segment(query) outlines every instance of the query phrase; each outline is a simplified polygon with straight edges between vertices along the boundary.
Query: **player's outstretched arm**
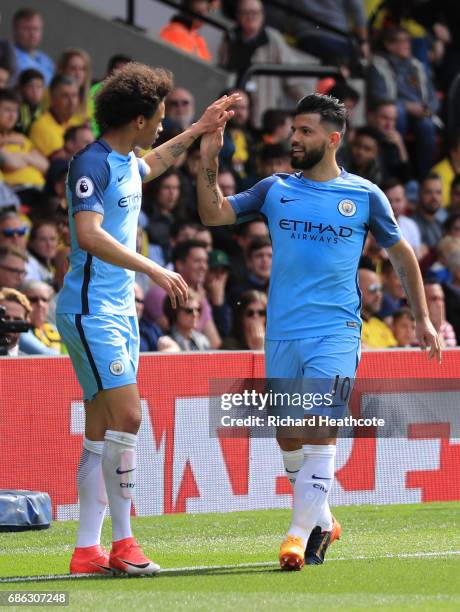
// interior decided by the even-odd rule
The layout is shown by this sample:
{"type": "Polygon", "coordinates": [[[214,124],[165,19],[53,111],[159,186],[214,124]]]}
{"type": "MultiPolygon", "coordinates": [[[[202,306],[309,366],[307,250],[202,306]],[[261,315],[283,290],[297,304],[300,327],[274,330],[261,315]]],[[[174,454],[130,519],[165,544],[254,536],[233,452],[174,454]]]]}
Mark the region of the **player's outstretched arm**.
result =
{"type": "Polygon", "coordinates": [[[389,257],[393,266],[399,277],[408,299],[416,321],[416,334],[422,349],[430,348],[429,357],[431,359],[436,356],[437,361],[441,364],[441,351],[439,337],[428,315],[428,311],[422,279],[418,263],[412,248],[403,237],[398,243],[387,249],[389,257]]]}
{"type": "Polygon", "coordinates": [[[233,116],[233,111],[228,109],[239,100],[240,94],[233,94],[229,96],[223,96],[207,107],[200,119],[189,128],[182,133],[154,149],[143,158],[150,168],[150,172],[144,177],[144,182],[157,177],[167,170],[191,145],[195,140],[204,134],[215,131],[219,126],[224,126],[227,120],[233,116]]]}
{"type": "Polygon", "coordinates": [[[218,155],[223,143],[223,133],[224,127],[220,127],[215,132],[206,134],[202,137],[200,149],[201,153],[200,169],[197,179],[197,187],[198,213],[203,224],[213,226],[234,224],[236,220],[236,216],[232,207],[226,198],[224,198],[217,183],[218,163],[218,155]]]}
{"type": "Polygon", "coordinates": [[[102,260],[120,267],[147,274],[153,282],[160,286],[167,292],[174,309],[178,300],[180,305],[184,305],[187,299],[188,287],[181,275],[164,268],[147,258],[129,249],[120,243],[101,227],[103,217],[98,213],[90,211],[80,211],[75,216],[75,224],[78,244],[81,249],[102,260]]]}

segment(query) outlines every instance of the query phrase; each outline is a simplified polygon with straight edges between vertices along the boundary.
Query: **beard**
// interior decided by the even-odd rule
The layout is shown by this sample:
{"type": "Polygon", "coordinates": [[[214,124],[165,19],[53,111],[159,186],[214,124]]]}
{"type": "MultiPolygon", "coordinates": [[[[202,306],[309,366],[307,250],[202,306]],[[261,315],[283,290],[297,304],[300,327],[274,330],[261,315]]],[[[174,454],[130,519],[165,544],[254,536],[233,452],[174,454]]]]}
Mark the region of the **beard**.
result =
{"type": "Polygon", "coordinates": [[[323,158],[325,153],[326,147],[325,143],[323,145],[305,152],[305,154],[301,157],[291,154],[291,164],[292,168],[302,170],[308,170],[312,168],[318,164],[323,158]]]}

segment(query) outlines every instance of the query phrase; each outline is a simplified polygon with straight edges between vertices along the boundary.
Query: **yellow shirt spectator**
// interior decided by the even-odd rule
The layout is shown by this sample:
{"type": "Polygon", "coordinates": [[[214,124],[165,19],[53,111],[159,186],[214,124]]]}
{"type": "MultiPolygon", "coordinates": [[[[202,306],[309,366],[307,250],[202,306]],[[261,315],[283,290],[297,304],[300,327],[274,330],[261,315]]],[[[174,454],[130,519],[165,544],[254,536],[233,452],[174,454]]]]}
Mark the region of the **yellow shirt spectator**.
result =
{"type": "Polygon", "coordinates": [[[80,121],[79,117],[73,116],[66,122],[61,124],[56,121],[49,111],[40,116],[33,124],[30,133],[31,140],[35,147],[47,157],[57,150],[61,149],[64,144],[64,133],[69,127],[79,125],[80,121]]]}
{"type": "MultiPolygon", "coordinates": [[[[4,171],[4,181],[8,184],[13,186],[20,185],[24,185],[38,187],[43,187],[45,180],[42,174],[38,169],[31,165],[28,165],[24,167],[13,171],[4,171]]],[[[31,141],[26,137],[24,137],[22,144],[14,143],[5,144],[3,148],[6,151],[12,153],[28,153],[35,148],[34,147],[31,141]]]]}
{"type": "Polygon", "coordinates": [[[396,346],[397,343],[391,330],[385,323],[376,317],[370,317],[367,321],[363,321],[362,328],[361,338],[363,345],[368,348],[388,348],[396,346]]]}
{"type": "Polygon", "coordinates": [[[439,162],[432,168],[430,172],[434,173],[440,176],[442,183],[442,206],[447,207],[450,202],[450,190],[451,184],[455,176],[455,172],[452,166],[450,159],[446,157],[439,162]]]}

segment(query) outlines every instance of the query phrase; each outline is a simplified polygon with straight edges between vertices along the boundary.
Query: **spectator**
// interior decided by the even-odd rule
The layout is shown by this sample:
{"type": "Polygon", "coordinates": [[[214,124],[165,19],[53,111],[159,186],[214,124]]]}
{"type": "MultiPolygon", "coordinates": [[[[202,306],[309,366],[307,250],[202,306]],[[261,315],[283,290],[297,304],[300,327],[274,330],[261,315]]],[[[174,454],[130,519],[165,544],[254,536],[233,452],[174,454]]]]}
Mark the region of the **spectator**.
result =
{"type": "Polygon", "coordinates": [[[174,220],[185,217],[178,208],[180,197],[180,191],[181,185],[178,171],[174,168],[170,168],[148,186],[144,194],[145,211],[148,216],[147,234],[150,242],[160,247],[161,251],[161,260],[156,261],[161,265],[164,265],[170,261],[171,254],[170,233],[170,228],[174,220]]]}
{"type": "Polygon", "coordinates": [[[55,67],[53,60],[45,53],[39,49],[42,40],[43,30],[43,19],[39,12],[33,9],[25,8],[17,10],[13,17],[13,35],[15,54],[16,76],[26,69],[33,68],[41,72],[47,86],[54,75],[55,67]]]}
{"type": "Polygon", "coordinates": [[[62,148],[64,144],[64,135],[66,131],[70,126],[79,124],[80,120],[75,114],[78,108],[79,102],[78,86],[72,78],[66,76],[58,75],[51,82],[49,87],[50,95],[50,106],[49,110],[41,115],[32,125],[30,132],[30,138],[38,150],[47,157],[56,151],[62,148]]]}
{"type": "MultiPolygon", "coordinates": [[[[172,256],[175,271],[181,274],[191,289],[195,290],[201,297],[201,315],[199,319],[197,330],[205,334],[209,340],[212,349],[220,348],[221,340],[212,316],[211,306],[205,294],[204,285],[208,268],[208,256],[205,244],[193,239],[177,243],[173,251],[172,256]]],[[[146,295],[145,302],[145,312],[149,319],[157,323],[164,329],[163,306],[166,295],[165,291],[159,287],[153,286],[146,295]]]]}
{"type": "Polygon", "coordinates": [[[89,120],[91,112],[89,97],[91,82],[91,60],[89,55],[85,50],[78,48],[70,48],[65,50],[58,60],[56,74],[69,77],[77,84],[79,97],[79,104],[75,112],[74,116],[78,123],[84,123],[89,120]]]}
{"type": "MultiPolygon", "coordinates": [[[[237,73],[237,87],[241,85],[242,79],[251,64],[264,63],[285,65],[315,63],[314,59],[288,46],[280,32],[266,25],[263,5],[260,0],[239,0],[237,11],[237,25],[227,38],[222,41],[219,53],[219,64],[228,70],[237,73]]],[[[252,95],[252,123],[259,128],[263,112],[268,108],[279,108],[292,107],[305,92],[313,89],[312,82],[305,79],[262,77],[253,77],[254,91],[252,95]]]]}
{"type": "Polygon", "coordinates": [[[379,143],[380,139],[379,133],[373,128],[365,126],[356,129],[353,140],[345,150],[341,154],[341,158],[347,171],[367,179],[374,183],[378,184],[382,182],[383,175],[380,163],[379,143]]]}
{"type": "Polygon", "coordinates": [[[28,136],[32,123],[42,114],[43,110],[42,103],[45,91],[44,77],[40,71],[31,68],[24,71],[19,74],[17,87],[20,98],[19,115],[18,121],[16,126],[16,130],[28,136]]]}
{"type": "Polygon", "coordinates": [[[446,210],[448,215],[454,214],[460,211],[460,174],[457,174],[452,181],[450,189],[450,194],[449,205],[446,210]]]}
{"type": "Polygon", "coordinates": [[[448,135],[448,146],[447,155],[432,168],[431,172],[440,176],[442,183],[442,206],[447,207],[449,203],[452,183],[456,175],[460,175],[460,130],[456,129],[453,133],[448,135]]]}
{"type": "Polygon", "coordinates": [[[26,269],[27,258],[26,254],[22,251],[13,247],[5,246],[0,246],[0,288],[7,287],[14,289],[18,289],[24,280],[26,269]]]}
{"type": "Polygon", "coordinates": [[[197,212],[196,191],[196,183],[200,165],[201,154],[200,153],[200,140],[196,139],[186,152],[185,161],[183,165],[179,168],[179,173],[181,181],[181,198],[179,206],[185,213],[187,218],[199,223],[199,217],[197,212]]]}
{"type": "Polygon", "coordinates": [[[176,86],[166,98],[165,103],[165,118],[163,121],[163,128],[167,130],[170,125],[179,127],[182,130],[186,130],[193,123],[195,112],[195,103],[193,94],[185,88],[176,86]]]}
{"type": "Polygon", "coordinates": [[[363,348],[387,348],[396,346],[396,341],[390,328],[376,316],[380,310],[383,296],[383,288],[375,271],[367,268],[360,267],[358,271],[359,285],[361,292],[361,315],[363,322],[361,336],[363,348]]]}
{"type": "Polygon", "coordinates": [[[56,159],[70,161],[74,155],[83,149],[88,145],[94,141],[94,136],[90,128],[86,124],[69,127],[64,134],[64,143],[62,148],[54,152],[51,156],[52,163],[56,159]]]}
{"type": "Polygon", "coordinates": [[[291,164],[291,153],[289,144],[285,142],[280,142],[276,144],[266,144],[262,146],[258,153],[258,175],[260,179],[270,176],[276,173],[292,173],[293,171],[291,164]]]}
{"type": "MultiPolygon", "coordinates": [[[[100,135],[100,129],[95,118],[95,98],[99,90],[102,86],[103,80],[95,83],[91,86],[89,94],[89,110],[91,119],[90,120],[91,130],[97,139],[100,135]]],[[[134,60],[128,56],[121,54],[116,54],[111,56],[108,63],[106,77],[111,75],[127,64],[134,60]]]]}
{"type": "Polygon", "coordinates": [[[390,98],[397,101],[398,111],[398,118],[397,129],[405,137],[409,131],[413,133],[415,140],[415,159],[418,179],[424,178],[433,165],[436,143],[436,131],[433,116],[437,111],[439,105],[431,77],[427,73],[424,65],[418,60],[412,56],[410,37],[406,30],[398,26],[384,30],[383,35],[384,53],[374,56],[369,74],[369,94],[372,99],[381,98],[390,98]]]}
{"type": "Polygon", "coordinates": [[[10,80],[10,72],[5,67],[0,64],[0,90],[3,89],[7,88],[10,80]]]}
{"type": "Polygon", "coordinates": [[[173,309],[169,300],[164,301],[164,311],[171,325],[170,336],[179,346],[182,351],[199,351],[208,350],[211,348],[209,340],[205,335],[198,331],[199,322],[202,311],[202,298],[198,292],[189,289],[187,302],[183,306],[179,305],[176,309],[173,309]]]}
{"type": "Polygon", "coordinates": [[[36,221],[32,226],[30,233],[28,244],[29,262],[27,277],[27,281],[36,280],[52,283],[54,274],[53,260],[57,253],[58,245],[58,232],[56,224],[53,220],[44,220],[36,221]]]}
{"type": "MultiPolygon", "coordinates": [[[[49,307],[53,294],[53,290],[49,284],[39,281],[29,281],[22,286],[22,290],[31,305],[30,320],[33,326],[32,331],[33,335],[46,347],[55,351],[55,354],[66,353],[66,350],[59,333],[57,329],[53,324],[49,322],[49,307]]],[[[24,352],[29,352],[24,349],[24,352]]]]}
{"type": "Polygon", "coordinates": [[[451,281],[452,277],[447,265],[448,259],[452,252],[460,248],[460,238],[452,236],[445,235],[438,243],[434,251],[437,258],[428,270],[428,274],[434,276],[438,282],[443,283],[451,281]]]}
{"type": "Polygon", "coordinates": [[[25,252],[26,248],[29,229],[28,225],[15,211],[7,211],[5,212],[0,212],[0,246],[5,246],[25,252]]]}
{"type": "Polygon", "coordinates": [[[281,142],[285,142],[289,140],[291,136],[292,120],[292,115],[290,112],[280,109],[268,109],[263,113],[262,120],[262,142],[265,144],[277,144],[281,142]]]}
{"type": "Polygon", "coordinates": [[[208,271],[205,284],[207,296],[212,306],[213,318],[221,338],[227,336],[230,330],[230,322],[231,314],[230,309],[226,300],[226,293],[230,270],[230,260],[228,256],[224,251],[216,249],[209,252],[208,257],[208,271]]]}
{"type": "MultiPolygon", "coordinates": [[[[15,51],[13,46],[11,42],[6,38],[0,37],[0,64],[4,70],[8,72],[9,76],[8,83],[4,86],[7,87],[13,84],[11,81],[13,76],[16,72],[15,65],[15,51]]],[[[0,22],[1,24],[2,16],[0,12],[0,22]]]]}
{"type": "MultiPolygon", "coordinates": [[[[21,292],[9,287],[2,286],[0,281],[0,306],[4,307],[6,311],[4,318],[8,321],[28,321],[31,308],[27,299],[21,292]]],[[[20,333],[7,333],[6,336],[8,341],[7,350],[7,356],[19,356],[19,345],[20,333]]]]}
{"type": "Polygon", "coordinates": [[[380,99],[372,103],[369,111],[368,124],[378,131],[380,137],[379,142],[380,158],[382,170],[385,178],[395,177],[404,184],[410,180],[412,175],[408,152],[401,133],[396,128],[398,112],[396,103],[390,99],[380,99]]]}
{"type": "Polygon", "coordinates": [[[236,194],[236,185],[235,176],[232,170],[223,168],[219,170],[218,179],[218,184],[221,191],[224,197],[236,194]]]}
{"type": "Polygon", "coordinates": [[[381,271],[381,275],[383,287],[383,293],[381,305],[378,315],[382,320],[391,318],[396,311],[407,305],[407,302],[405,292],[398,275],[389,260],[385,260],[382,264],[381,271]]]}
{"type": "Polygon", "coordinates": [[[434,248],[442,237],[442,224],[438,219],[436,214],[442,206],[442,185],[440,177],[435,174],[429,174],[420,182],[419,199],[417,209],[412,218],[417,223],[421,235],[422,243],[430,249],[434,248]]]}
{"type": "MultiPolygon", "coordinates": [[[[369,54],[369,47],[365,12],[362,0],[329,0],[325,2],[319,2],[315,0],[303,0],[298,4],[305,10],[307,14],[342,31],[357,35],[361,43],[361,52],[366,58],[369,54]]],[[[324,63],[350,66],[354,58],[355,52],[348,38],[323,30],[312,23],[300,19],[295,21],[295,32],[298,46],[306,52],[322,59],[324,63]]]]}
{"type": "MultiPolygon", "coordinates": [[[[184,11],[173,16],[168,24],[160,30],[160,38],[185,52],[193,55],[205,61],[210,62],[212,57],[205,40],[197,31],[203,26],[202,20],[184,11]]],[[[210,5],[212,4],[211,0],[182,0],[182,5],[185,9],[189,9],[200,15],[205,16],[209,14],[210,5]]]]}
{"type": "Polygon", "coordinates": [[[165,336],[161,328],[156,324],[143,316],[144,308],[144,293],[139,285],[135,283],[134,288],[136,311],[139,324],[140,344],[140,352],[152,352],[156,351],[167,352],[180,352],[180,347],[169,336],[165,336]]]}
{"type": "Polygon", "coordinates": [[[417,346],[418,344],[415,332],[415,318],[410,309],[408,308],[401,308],[393,313],[392,324],[391,328],[398,347],[404,348],[405,347],[417,346]]]}
{"type": "Polygon", "coordinates": [[[263,350],[265,337],[267,298],[265,293],[255,290],[249,290],[241,295],[239,301],[235,304],[233,318],[233,332],[231,337],[225,339],[222,345],[222,349],[227,350],[263,350]]]}
{"type": "Polygon", "coordinates": [[[460,211],[450,215],[446,220],[443,227],[446,235],[449,236],[460,239],[460,211]]]}
{"type": "Polygon", "coordinates": [[[11,90],[0,90],[0,142],[3,152],[8,152],[8,161],[4,163],[2,169],[5,182],[12,187],[24,203],[33,206],[37,201],[38,195],[36,191],[41,189],[45,182],[43,174],[48,170],[48,161],[33,145],[31,141],[24,135],[14,131],[18,116],[19,106],[19,100],[16,94],[11,90]]]}
{"type": "Polygon", "coordinates": [[[421,234],[418,226],[414,220],[406,215],[408,207],[406,192],[402,184],[396,179],[389,179],[382,187],[382,188],[390,203],[397,222],[403,236],[413,248],[418,260],[426,254],[426,248],[422,247],[421,234]]]}
{"type": "Polygon", "coordinates": [[[457,340],[455,332],[451,324],[445,319],[445,301],[443,288],[440,283],[436,282],[436,278],[428,278],[424,280],[425,295],[427,302],[430,318],[439,336],[442,347],[453,347],[457,345],[457,340]]]}
{"type": "Polygon", "coordinates": [[[237,89],[231,89],[226,91],[227,94],[236,93],[240,93],[240,100],[236,102],[232,108],[234,115],[228,122],[224,135],[224,146],[220,156],[220,161],[223,166],[227,165],[232,167],[238,178],[240,188],[252,186],[256,179],[256,171],[254,159],[255,145],[254,133],[250,123],[250,100],[248,95],[245,91],[237,89]]]}
{"type": "Polygon", "coordinates": [[[229,301],[232,306],[239,300],[241,295],[246,291],[252,289],[264,292],[268,292],[268,286],[270,277],[272,260],[272,246],[269,237],[256,237],[249,244],[246,251],[246,259],[247,273],[243,281],[232,290],[229,301]]]}
{"type": "Polygon", "coordinates": [[[443,287],[445,299],[446,311],[446,318],[453,327],[457,338],[460,338],[460,249],[456,249],[449,254],[447,262],[448,268],[452,276],[452,281],[450,282],[444,283],[443,287]]]}
{"type": "Polygon", "coordinates": [[[205,245],[206,251],[208,252],[208,256],[212,252],[213,248],[213,237],[211,232],[209,228],[205,226],[201,226],[197,224],[196,230],[195,239],[201,242],[205,245]]]}

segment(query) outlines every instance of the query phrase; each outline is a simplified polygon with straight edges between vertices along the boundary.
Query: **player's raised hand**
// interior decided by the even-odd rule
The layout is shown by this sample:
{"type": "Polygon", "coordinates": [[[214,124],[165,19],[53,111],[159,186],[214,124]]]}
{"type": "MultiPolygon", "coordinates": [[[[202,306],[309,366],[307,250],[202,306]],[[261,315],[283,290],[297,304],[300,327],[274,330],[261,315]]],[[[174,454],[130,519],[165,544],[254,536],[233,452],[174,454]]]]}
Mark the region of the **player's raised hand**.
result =
{"type": "Polygon", "coordinates": [[[234,112],[231,108],[241,97],[239,93],[236,93],[229,96],[223,96],[208,106],[201,117],[194,125],[199,131],[202,134],[213,132],[218,128],[225,125],[226,122],[233,116],[234,112]]]}
{"type": "Polygon", "coordinates": [[[424,319],[424,320],[416,322],[416,334],[422,350],[429,349],[429,359],[435,357],[440,364],[442,360],[440,340],[436,331],[433,325],[429,319],[424,319]]]}
{"type": "Polygon", "coordinates": [[[223,139],[224,127],[220,127],[213,132],[207,133],[202,136],[200,146],[200,150],[202,162],[208,161],[215,159],[218,155],[223,145],[223,139]]]}
{"type": "Polygon", "coordinates": [[[154,270],[150,275],[150,277],[155,283],[166,291],[171,302],[172,307],[176,308],[178,299],[180,306],[185,305],[188,295],[188,288],[187,284],[181,275],[177,273],[161,267],[157,265],[154,270]]]}

